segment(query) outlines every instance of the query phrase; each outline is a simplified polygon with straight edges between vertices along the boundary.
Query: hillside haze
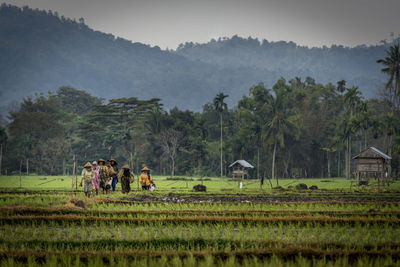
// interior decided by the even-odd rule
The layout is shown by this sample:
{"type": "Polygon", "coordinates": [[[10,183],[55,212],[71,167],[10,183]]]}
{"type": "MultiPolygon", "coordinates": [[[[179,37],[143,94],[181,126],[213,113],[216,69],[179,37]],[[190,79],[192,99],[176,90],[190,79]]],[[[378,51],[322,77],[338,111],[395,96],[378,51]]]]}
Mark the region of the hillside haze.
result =
{"type": "Polygon", "coordinates": [[[270,88],[279,77],[291,79],[297,76],[304,79],[309,76],[322,83],[335,82],[345,79],[349,86],[357,84],[366,97],[375,96],[379,87],[383,85],[385,79],[376,60],[384,57],[387,43],[375,46],[360,46],[352,48],[337,46],[318,48],[301,47],[291,42],[268,42],[250,38],[246,39],[237,36],[211,41],[205,44],[186,43],[181,45],[175,50],[166,50],[126,40],[91,29],[81,20],[77,22],[63,17],[56,13],[17,7],[4,4],[0,7],[0,79],[0,107],[3,114],[9,108],[11,103],[36,93],[54,91],[64,85],[86,90],[92,94],[106,99],[133,96],[143,99],[156,97],[161,99],[166,108],[178,107],[182,109],[200,110],[204,104],[211,101],[218,91],[222,91],[229,95],[227,101],[230,106],[234,105],[242,95],[247,94],[249,87],[263,81],[270,88]]]}

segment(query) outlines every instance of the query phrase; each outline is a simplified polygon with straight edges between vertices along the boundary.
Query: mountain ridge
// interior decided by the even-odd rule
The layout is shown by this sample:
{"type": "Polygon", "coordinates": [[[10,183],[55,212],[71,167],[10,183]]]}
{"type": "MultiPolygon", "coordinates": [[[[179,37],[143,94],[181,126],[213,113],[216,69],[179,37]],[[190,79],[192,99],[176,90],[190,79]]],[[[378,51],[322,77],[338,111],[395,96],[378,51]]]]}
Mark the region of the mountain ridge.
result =
{"type": "Polygon", "coordinates": [[[81,21],[77,22],[49,11],[42,11],[25,7],[21,8],[3,3],[0,7],[0,39],[8,41],[0,43],[0,94],[1,98],[0,105],[3,113],[9,109],[10,104],[34,93],[44,93],[55,90],[64,85],[86,90],[92,94],[106,99],[133,96],[140,98],[160,97],[167,109],[177,106],[182,109],[200,110],[204,104],[211,101],[217,92],[222,91],[231,96],[227,99],[229,106],[235,105],[241,96],[248,93],[248,88],[262,81],[270,88],[280,76],[289,79],[299,76],[304,79],[309,76],[322,83],[335,83],[339,80],[346,79],[349,85],[358,85],[368,98],[375,95],[378,87],[384,83],[384,77],[380,72],[380,67],[375,61],[379,58],[383,57],[387,44],[372,46],[358,46],[352,49],[340,46],[313,48],[299,46],[292,42],[275,42],[235,36],[231,38],[222,38],[201,44],[187,43],[181,45],[175,50],[163,50],[158,47],[130,41],[91,29],[81,21]]]}

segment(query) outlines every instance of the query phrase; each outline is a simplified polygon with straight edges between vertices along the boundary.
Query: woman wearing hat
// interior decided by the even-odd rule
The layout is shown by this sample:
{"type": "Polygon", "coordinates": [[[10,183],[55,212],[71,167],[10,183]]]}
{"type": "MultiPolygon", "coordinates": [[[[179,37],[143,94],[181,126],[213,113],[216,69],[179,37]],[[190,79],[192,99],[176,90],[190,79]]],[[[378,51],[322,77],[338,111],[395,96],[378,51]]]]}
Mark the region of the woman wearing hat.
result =
{"type": "Polygon", "coordinates": [[[153,182],[152,176],[151,176],[149,168],[146,166],[145,165],[142,169],[142,172],[140,176],[139,180],[142,186],[142,190],[149,190],[150,188],[150,186],[153,182]]]}
{"type": "Polygon", "coordinates": [[[105,165],[106,161],[103,159],[99,159],[98,162],[99,166],[100,182],[100,189],[101,187],[104,194],[106,190],[106,182],[109,176],[109,172],[107,166],[105,165]]]}
{"type": "Polygon", "coordinates": [[[134,180],[134,176],[132,172],[131,173],[130,168],[128,164],[127,164],[123,166],[121,170],[118,174],[118,181],[121,182],[122,189],[122,193],[129,193],[131,189],[130,186],[130,182],[131,184],[134,180]]]}
{"type": "Polygon", "coordinates": [[[115,159],[110,159],[109,161],[111,165],[112,169],[113,168],[115,175],[112,176],[112,191],[115,191],[116,185],[118,182],[117,173],[118,175],[118,164],[115,159]]]}
{"type": "Polygon", "coordinates": [[[93,166],[92,168],[94,173],[93,186],[95,190],[97,196],[100,186],[100,169],[97,165],[97,162],[95,161],[93,161],[92,166],[93,166]]]}
{"type": "Polygon", "coordinates": [[[94,173],[92,169],[92,165],[88,161],[84,166],[82,173],[80,186],[82,186],[82,182],[84,181],[84,192],[87,197],[90,197],[92,188],[92,182],[94,178],[94,173]]]}

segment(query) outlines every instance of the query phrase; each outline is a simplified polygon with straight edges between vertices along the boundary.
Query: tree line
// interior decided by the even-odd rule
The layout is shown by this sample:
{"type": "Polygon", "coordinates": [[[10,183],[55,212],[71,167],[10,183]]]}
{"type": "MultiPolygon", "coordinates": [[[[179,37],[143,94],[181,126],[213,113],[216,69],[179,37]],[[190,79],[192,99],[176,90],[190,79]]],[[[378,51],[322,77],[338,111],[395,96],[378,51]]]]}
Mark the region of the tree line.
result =
{"type": "Polygon", "coordinates": [[[389,56],[377,62],[384,65],[382,71],[388,75],[389,79],[379,99],[364,99],[358,87],[346,87],[346,81],[339,81],[335,84],[320,84],[310,77],[303,80],[297,76],[290,80],[280,79],[269,89],[262,82],[249,88],[248,94],[243,96],[234,107],[228,107],[225,102],[229,96],[221,92],[204,105],[201,112],[182,110],[176,107],[166,111],[158,98],[142,100],[135,97],[111,99],[106,103],[103,98],[66,86],[59,88],[55,93],[41,94],[23,100],[18,110],[9,112],[9,123],[0,130],[1,158],[0,165],[2,175],[18,172],[53,175],[60,174],[71,174],[72,158],[76,157],[80,165],[99,158],[116,158],[120,164],[129,163],[137,172],[142,164],[147,164],[155,174],[175,175],[224,176],[229,175],[228,165],[238,159],[245,159],[256,167],[251,173],[252,178],[262,177],[272,178],[283,177],[352,177],[352,156],[371,146],[375,146],[392,157],[390,172],[394,176],[399,176],[400,144],[399,71],[396,67],[396,57],[400,47],[395,46],[386,52],[389,56]]]}

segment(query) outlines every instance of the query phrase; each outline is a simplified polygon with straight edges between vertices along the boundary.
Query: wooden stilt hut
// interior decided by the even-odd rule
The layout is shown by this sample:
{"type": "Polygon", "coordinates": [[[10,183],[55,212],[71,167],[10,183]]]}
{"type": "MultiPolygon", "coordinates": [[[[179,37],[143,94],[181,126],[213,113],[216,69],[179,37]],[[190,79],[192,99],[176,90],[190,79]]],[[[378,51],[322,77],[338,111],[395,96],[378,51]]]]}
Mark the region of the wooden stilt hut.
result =
{"type": "Polygon", "coordinates": [[[369,147],[369,148],[361,152],[357,155],[352,158],[356,160],[356,172],[357,184],[359,185],[363,184],[367,184],[370,178],[378,178],[378,187],[381,181],[387,176],[387,164],[390,164],[391,157],[382,152],[374,147],[369,147]]]}
{"type": "Polygon", "coordinates": [[[230,165],[229,164],[229,168],[232,168],[232,174],[233,178],[249,178],[248,170],[246,169],[251,168],[255,168],[251,164],[244,160],[236,160],[235,162],[230,165]]]}

